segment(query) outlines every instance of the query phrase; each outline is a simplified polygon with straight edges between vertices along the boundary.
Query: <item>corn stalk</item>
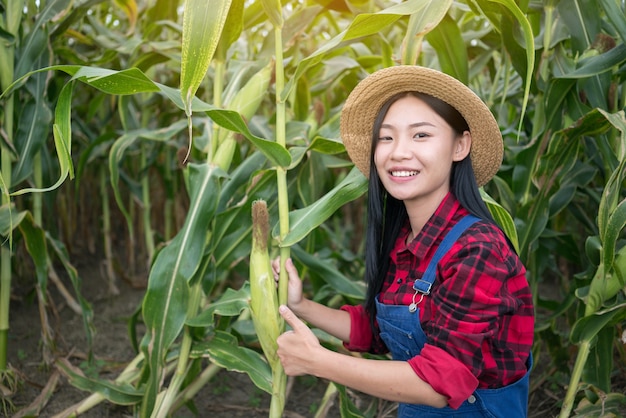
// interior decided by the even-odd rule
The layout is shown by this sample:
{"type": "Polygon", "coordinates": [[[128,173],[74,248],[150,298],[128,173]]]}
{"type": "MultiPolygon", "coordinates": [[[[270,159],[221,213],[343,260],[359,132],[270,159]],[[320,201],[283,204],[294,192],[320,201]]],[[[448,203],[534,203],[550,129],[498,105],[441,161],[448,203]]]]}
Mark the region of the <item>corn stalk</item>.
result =
{"type": "MultiPolygon", "coordinates": [[[[0,372],[3,377],[0,381],[4,380],[4,376],[7,371],[7,352],[9,321],[9,310],[11,286],[11,247],[3,244],[0,249],[0,372]]],[[[4,91],[9,87],[14,77],[15,47],[24,0],[18,0],[6,5],[6,20],[0,23],[5,32],[13,36],[13,42],[0,42],[0,88],[4,91]]],[[[2,182],[1,187],[1,202],[2,206],[10,205],[9,193],[12,183],[11,177],[12,165],[11,151],[8,146],[13,144],[14,96],[10,94],[5,100],[3,116],[3,131],[6,136],[6,144],[2,141],[0,160],[0,166],[2,182]]]]}

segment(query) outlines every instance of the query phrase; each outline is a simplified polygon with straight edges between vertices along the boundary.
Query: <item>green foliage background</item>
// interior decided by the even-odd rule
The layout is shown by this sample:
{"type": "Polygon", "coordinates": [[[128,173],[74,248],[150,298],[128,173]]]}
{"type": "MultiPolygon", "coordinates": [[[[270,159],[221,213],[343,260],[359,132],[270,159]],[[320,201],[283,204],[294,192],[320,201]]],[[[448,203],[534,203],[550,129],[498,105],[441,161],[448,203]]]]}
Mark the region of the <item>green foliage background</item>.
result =
{"type": "MultiPolygon", "coordinates": [[[[506,157],[498,176],[484,188],[485,197],[516,242],[534,292],[537,311],[535,362],[550,365],[533,370],[531,382],[549,382],[562,390],[561,416],[596,416],[624,411],[624,349],[626,250],[624,245],[626,153],[626,6],[619,0],[316,1],[22,0],[0,0],[0,44],[1,186],[0,230],[3,240],[0,257],[0,371],[4,388],[16,382],[6,359],[11,280],[31,280],[21,267],[25,253],[34,261],[38,299],[45,313],[46,290],[56,266],[62,266],[73,287],[66,292],[69,303],[83,318],[88,344],[93,330],[91,306],[80,294],[81,280],[71,262],[79,255],[74,237],[98,236],[90,244],[102,254],[108,265],[108,292],[116,293],[116,262],[150,277],[138,320],[147,324],[145,336],[130,335],[138,354],[115,383],[81,377],[55,359],[52,337],[43,332],[44,359],[64,372],[76,386],[92,393],[96,400],[126,405],[142,416],[170,414],[194,396],[219,368],[247,373],[257,386],[271,394],[274,379],[250,324],[248,282],[252,201],[266,200],[273,226],[272,255],[292,255],[302,273],[310,296],[330,306],[359,302],[363,295],[362,264],[365,180],[347,159],[337,131],[341,104],[358,81],[376,69],[404,62],[439,68],[469,85],[489,105],[503,130],[506,157]],[[124,234],[123,252],[113,251],[122,245],[111,238],[124,234]],[[175,376],[168,388],[163,387],[163,376],[175,376]],[[102,229],[93,230],[94,219],[102,218],[102,229]]],[[[343,415],[361,415],[340,387],[343,415]]]]}

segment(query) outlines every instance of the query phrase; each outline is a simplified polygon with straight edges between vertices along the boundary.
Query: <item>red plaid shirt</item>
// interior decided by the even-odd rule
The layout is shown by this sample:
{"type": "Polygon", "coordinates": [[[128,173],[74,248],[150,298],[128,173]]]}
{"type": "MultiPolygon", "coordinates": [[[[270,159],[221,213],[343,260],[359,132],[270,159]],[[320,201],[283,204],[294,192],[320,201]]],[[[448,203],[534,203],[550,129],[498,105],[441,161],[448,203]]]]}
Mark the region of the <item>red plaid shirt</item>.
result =
{"type": "MultiPolygon", "coordinates": [[[[419,355],[407,361],[418,375],[438,392],[447,396],[451,407],[458,407],[477,388],[499,388],[515,382],[527,372],[526,364],[533,341],[534,327],[534,312],[530,290],[525,275],[525,269],[500,229],[490,223],[479,221],[467,229],[438,264],[437,277],[430,295],[426,296],[419,305],[421,326],[427,337],[427,342],[419,355]]],[[[408,223],[400,233],[391,254],[390,268],[378,299],[381,303],[410,305],[414,292],[412,285],[415,279],[421,278],[443,237],[467,212],[450,192],[416,238],[407,246],[405,242],[410,231],[408,223]]],[[[384,353],[388,351],[378,334],[373,335],[363,306],[343,306],[352,316],[350,341],[345,347],[351,350],[384,353]]]]}

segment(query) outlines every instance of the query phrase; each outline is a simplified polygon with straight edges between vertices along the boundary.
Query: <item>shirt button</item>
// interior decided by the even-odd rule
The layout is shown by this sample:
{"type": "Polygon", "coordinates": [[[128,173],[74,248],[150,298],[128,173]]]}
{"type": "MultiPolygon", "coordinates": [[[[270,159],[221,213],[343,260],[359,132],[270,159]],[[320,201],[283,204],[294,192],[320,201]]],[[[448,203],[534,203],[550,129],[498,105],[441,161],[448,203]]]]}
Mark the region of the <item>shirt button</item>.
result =
{"type": "Polygon", "coordinates": [[[401,284],[402,283],[402,279],[400,278],[397,279],[397,284],[401,284]]]}
{"type": "Polygon", "coordinates": [[[474,404],[476,400],[475,396],[474,395],[470,395],[469,399],[468,397],[468,401],[470,404],[474,404]]]}

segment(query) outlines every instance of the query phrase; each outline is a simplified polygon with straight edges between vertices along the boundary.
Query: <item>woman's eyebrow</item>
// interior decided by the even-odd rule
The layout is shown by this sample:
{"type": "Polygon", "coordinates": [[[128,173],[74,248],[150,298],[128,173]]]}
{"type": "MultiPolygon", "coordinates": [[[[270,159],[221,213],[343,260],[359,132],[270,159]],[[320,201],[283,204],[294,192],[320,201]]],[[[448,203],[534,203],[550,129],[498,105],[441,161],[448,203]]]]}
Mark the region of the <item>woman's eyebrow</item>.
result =
{"type": "MultiPolygon", "coordinates": [[[[418,127],[427,126],[435,127],[436,126],[432,123],[428,122],[416,122],[409,125],[410,128],[414,128],[418,127]]],[[[395,126],[391,124],[387,124],[383,123],[382,125],[381,123],[381,128],[392,128],[395,126]]]]}

